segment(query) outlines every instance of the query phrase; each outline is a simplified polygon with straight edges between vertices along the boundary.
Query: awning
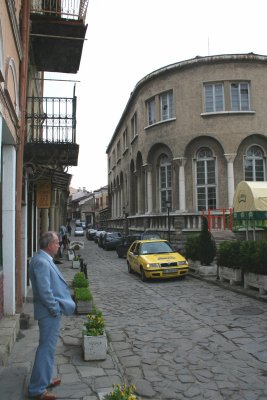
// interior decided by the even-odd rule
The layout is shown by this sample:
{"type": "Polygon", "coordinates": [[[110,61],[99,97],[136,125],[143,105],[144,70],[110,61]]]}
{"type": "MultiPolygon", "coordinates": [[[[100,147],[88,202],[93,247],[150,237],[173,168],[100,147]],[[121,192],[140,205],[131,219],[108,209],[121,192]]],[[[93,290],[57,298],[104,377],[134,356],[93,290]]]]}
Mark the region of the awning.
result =
{"type": "Polygon", "coordinates": [[[263,220],[267,219],[267,181],[259,181],[255,182],[249,181],[243,181],[238,184],[235,192],[233,201],[234,215],[234,219],[246,219],[263,220]]]}

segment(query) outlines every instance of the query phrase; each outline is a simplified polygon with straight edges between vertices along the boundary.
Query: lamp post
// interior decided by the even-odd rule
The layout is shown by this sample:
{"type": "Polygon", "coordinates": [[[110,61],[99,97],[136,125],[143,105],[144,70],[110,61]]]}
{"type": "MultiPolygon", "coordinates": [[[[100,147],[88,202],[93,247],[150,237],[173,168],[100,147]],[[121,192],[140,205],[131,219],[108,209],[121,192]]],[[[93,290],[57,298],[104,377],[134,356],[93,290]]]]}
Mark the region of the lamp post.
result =
{"type": "Polygon", "coordinates": [[[167,200],[166,202],[167,212],[167,217],[168,233],[168,240],[170,243],[170,220],[169,213],[170,215],[171,202],[167,200]]]}

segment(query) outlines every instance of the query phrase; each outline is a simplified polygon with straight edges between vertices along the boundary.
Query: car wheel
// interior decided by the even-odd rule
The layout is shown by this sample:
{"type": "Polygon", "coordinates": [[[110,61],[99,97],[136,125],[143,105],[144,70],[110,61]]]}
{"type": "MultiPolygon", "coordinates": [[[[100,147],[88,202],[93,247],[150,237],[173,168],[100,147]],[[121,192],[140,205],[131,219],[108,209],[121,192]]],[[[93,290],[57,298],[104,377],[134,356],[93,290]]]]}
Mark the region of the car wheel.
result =
{"type": "Polygon", "coordinates": [[[133,271],[129,263],[130,262],[127,262],[128,270],[128,272],[132,274],[133,272],[133,271]]]}
{"type": "Polygon", "coordinates": [[[141,279],[144,283],[147,279],[145,273],[142,267],[141,266],[141,271],[140,269],[141,275],[141,279]]]}
{"type": "Polygon", "coordinates": [[[117,251],[118,258],[123,258],[120,252],[117,251]]]}

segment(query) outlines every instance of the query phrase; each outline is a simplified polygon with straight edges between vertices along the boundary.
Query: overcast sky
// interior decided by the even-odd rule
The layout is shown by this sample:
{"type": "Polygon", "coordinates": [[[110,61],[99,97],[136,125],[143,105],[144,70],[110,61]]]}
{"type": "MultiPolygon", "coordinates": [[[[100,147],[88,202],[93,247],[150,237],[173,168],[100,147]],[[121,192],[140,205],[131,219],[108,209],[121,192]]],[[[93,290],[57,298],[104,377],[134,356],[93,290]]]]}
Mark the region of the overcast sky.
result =
{"type": "MultiPolygon", "coordinates": [[[[79,81],[76,85],[76,94],[78,99],[77,112],[77,143],[80,145],[78,167],[71,167],[68,172],[73,175],[71,186],[75,188],[84,187],[88,190],[95,190],[108,183],[106,149],[117,125],[131,93],[138,81],[151,72],[166,65],[200,56],[252,52],[267,55],[266,14],[263,0],[246,1],[242,0],[225,0],[221,2],[213,0],[89,0],[86,22],[88,25],[79,72],[75,75],[56,75],[60,79],[74,79],[79,81]]],[[[62,82],[51,85],[62,96],[72,96],[73,83],[62,82]]]]}

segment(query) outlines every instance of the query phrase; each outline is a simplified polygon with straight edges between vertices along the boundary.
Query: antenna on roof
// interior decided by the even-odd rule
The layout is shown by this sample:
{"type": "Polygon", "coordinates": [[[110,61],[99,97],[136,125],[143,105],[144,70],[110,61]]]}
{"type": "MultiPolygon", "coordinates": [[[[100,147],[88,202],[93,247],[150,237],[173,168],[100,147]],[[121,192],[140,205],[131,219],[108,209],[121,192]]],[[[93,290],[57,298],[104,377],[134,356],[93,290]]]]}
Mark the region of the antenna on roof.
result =
{"type": "Polygon", "coordinates": [[[210,54],[210,48],[209,35],[208,38],[208,57],[210,54]]]}

